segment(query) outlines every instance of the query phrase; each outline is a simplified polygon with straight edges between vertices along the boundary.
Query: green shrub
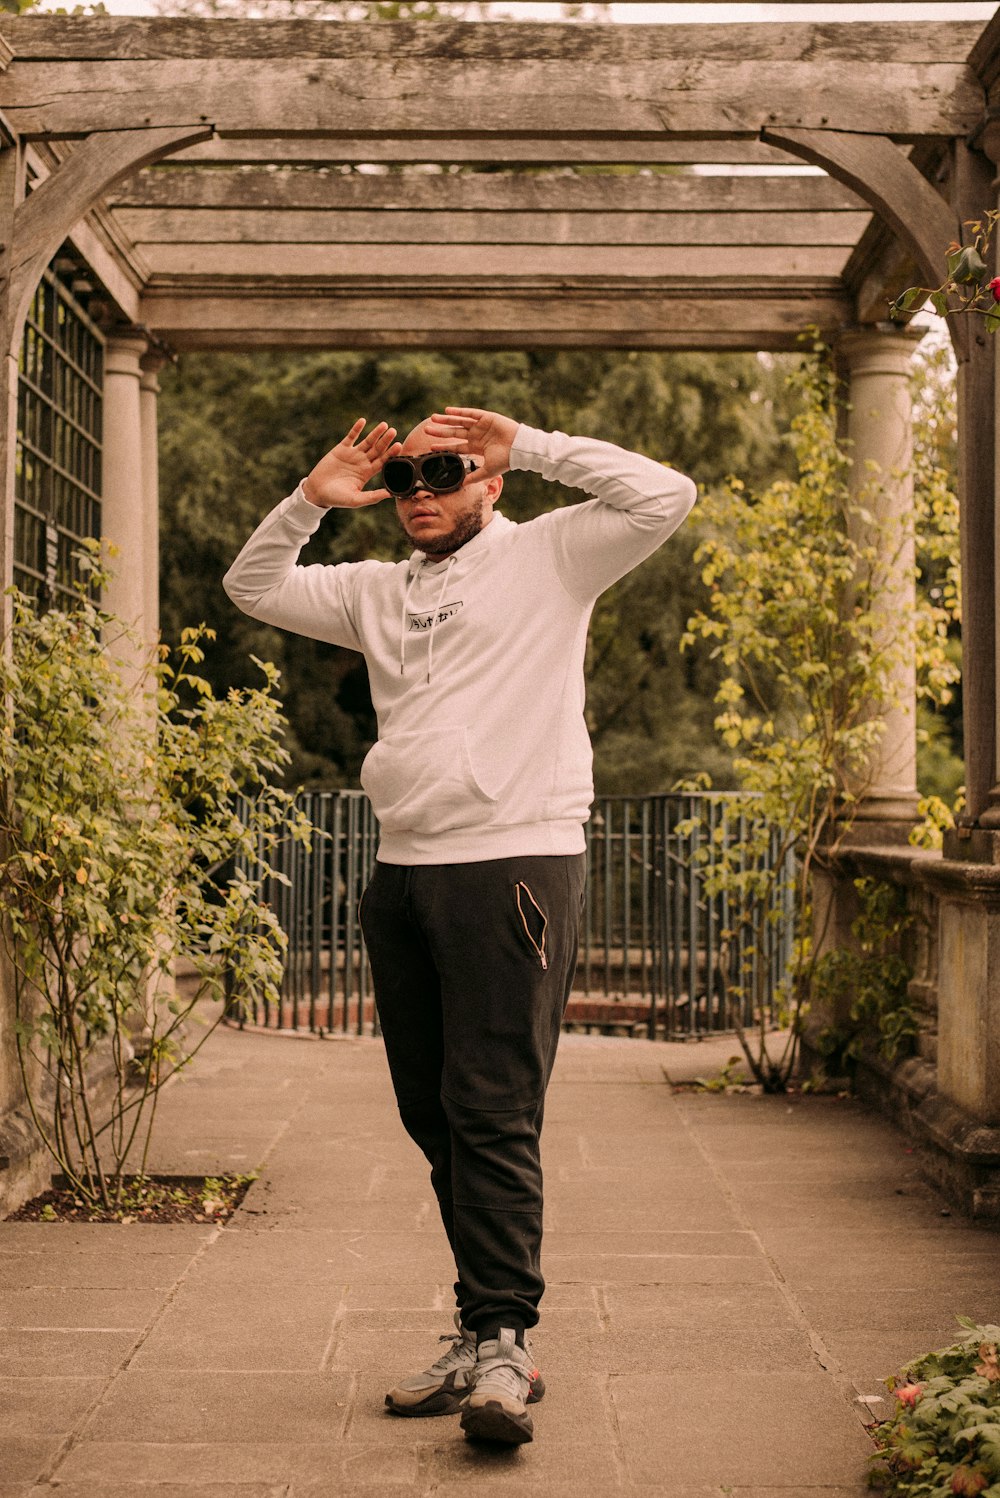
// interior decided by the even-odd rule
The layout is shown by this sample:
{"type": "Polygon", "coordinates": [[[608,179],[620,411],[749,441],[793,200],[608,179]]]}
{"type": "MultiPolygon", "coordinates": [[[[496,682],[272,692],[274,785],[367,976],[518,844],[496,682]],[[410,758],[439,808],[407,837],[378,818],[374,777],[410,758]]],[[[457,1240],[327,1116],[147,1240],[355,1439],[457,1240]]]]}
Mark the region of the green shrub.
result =
{"type": "Polygon", "coordinates": [[[13,629],[0,652],[0,928],[14,991],[16,1047],[28,1106],[39,1136],[80,1198],[106,1209],[120,1203],[126,1166],[144,1173],[158,1090],[190,1060],[223,1013],[221,1004],[206,1013],[202,1000],[223,998],[228,983],[274,998],[280,980],[285,935],[260,895],[270,849],[286,831],[306,837],[309,823],[292,812],[292,797],[268,781],[286,762],[276,670],[260,662],[264,684],[217,699],[197,671],[208,630],[185,629],[179,647],[148,661],[147,690],[135,681],[136,644],[122,623],[93,602],[103,577],[93,550],[79,558],[90,579],[80,584],[73,609],[36,613],[29,598],[12,592],[13,629]],[[174,988],[171,962],[180,956],[194,965],[198,982],[183,995],[174,988]],[[94,1090],[98,1069],[112,1080],[111,1104],[94,1090]],[[124,639],[126,663],[116,660],[124,639]]]}
{"type": "Polygon", "coordinates": [[[898,1400],[896,1412],[874,1431],[878,1448],[870,1480],[889,1498],[952,1498],[956,1495],[978,1495],[982,1498],[1000,1498],[1000,1325],[979,1325],[961,1316],[958,1323],[967,1329],[966,1335],[950,1347],[917,1358],[886,1382],[898,1400]]]}

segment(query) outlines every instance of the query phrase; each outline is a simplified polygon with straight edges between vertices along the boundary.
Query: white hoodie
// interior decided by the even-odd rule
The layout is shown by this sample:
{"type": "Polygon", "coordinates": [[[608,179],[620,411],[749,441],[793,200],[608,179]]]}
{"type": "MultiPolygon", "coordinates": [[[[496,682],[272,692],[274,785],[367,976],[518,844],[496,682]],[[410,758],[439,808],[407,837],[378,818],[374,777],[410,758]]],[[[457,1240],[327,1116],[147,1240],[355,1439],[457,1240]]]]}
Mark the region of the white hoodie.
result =
{"type": "Polygon", "coordinates": [[[692,480],[656,462],[597,440],[544,432],[520,425],[511,451],[510,468],[534,471],[595,497],[517,525],[496,511],[479,534],[442,562],[415,551],[408,561],[299,566],[298,556],[326,513],[297,490],[272,511],[253,534],[223,580],[229,597],[252,618],[365,654],[379,737],[363,763],[360,777],[380,824],[379,861],[402,865],[475,862],[514,856],[581,853],[593,792],[591,747],[584,719],[584,658],[589,618],[597,596],[659,547],[689,513],[696,495],[692,480]]]}

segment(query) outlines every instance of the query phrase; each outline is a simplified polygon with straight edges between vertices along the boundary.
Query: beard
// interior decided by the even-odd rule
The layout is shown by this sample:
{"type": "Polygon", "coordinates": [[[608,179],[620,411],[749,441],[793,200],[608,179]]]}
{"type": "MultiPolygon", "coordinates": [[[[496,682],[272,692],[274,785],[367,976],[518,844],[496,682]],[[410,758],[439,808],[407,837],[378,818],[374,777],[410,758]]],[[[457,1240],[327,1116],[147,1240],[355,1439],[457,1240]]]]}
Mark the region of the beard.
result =
{"type": "Polygon", "coordinates": [[[483,526],[483,499],[472,500],[468,510],[456,519],[455,525],[447,534],[424,541],[417,540],[415,544],[427,556],[447,555],[457,550],[478,534],[483,526]]]}

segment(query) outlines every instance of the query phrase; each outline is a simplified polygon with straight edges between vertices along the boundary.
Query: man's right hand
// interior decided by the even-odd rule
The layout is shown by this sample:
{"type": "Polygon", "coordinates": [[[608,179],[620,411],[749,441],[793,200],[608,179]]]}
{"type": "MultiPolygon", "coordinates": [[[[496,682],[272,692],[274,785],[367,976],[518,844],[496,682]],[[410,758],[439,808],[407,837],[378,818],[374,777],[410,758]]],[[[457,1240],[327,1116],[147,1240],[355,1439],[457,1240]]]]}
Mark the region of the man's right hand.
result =
{"type": "Polygon", "coordinates": [[[360,418],[352,426],[344,438],[319,461],[301,485],[306,499],[321,508],[357,508],[375,504],[389,497],[389,491],[382,489],[367,490],[363,487],[400,448],[395,430],[382,421],[364,438],[359,441],[365,425],[365,418],[360,418]]]}

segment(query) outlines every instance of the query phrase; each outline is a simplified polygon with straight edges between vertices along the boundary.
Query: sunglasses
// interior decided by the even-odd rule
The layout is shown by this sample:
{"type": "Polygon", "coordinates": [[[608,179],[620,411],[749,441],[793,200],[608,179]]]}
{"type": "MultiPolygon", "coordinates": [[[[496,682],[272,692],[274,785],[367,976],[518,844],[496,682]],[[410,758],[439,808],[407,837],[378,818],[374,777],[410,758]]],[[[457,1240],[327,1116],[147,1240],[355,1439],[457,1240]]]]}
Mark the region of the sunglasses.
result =
{"type": "Polygon", "coordinates": [[[437,494],[453,492],[461,487],[467,475],[475,472],[478,466],[470,459],[451,452],[441,452],[408,457],[399,456],[389,459],[383,466],[381,478],[383,487],[395,498],[410,498],[419,488],[437,494]]]}

